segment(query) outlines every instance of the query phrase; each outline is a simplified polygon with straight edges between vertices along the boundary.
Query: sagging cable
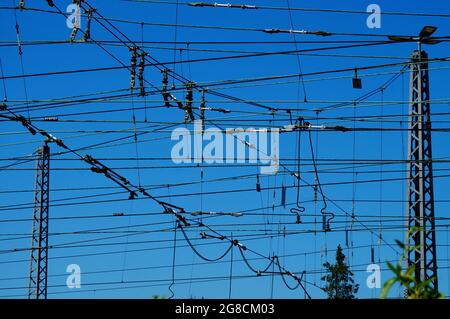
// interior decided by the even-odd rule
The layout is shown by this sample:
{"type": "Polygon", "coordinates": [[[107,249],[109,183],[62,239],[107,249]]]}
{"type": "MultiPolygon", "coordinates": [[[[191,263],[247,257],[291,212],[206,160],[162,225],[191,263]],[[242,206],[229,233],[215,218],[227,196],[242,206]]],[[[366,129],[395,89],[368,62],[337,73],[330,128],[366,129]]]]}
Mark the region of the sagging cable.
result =
{"type": "MultiPolygon", "coordinates": [[[[224,253],[216,258],[210,258],[206,257],[199,252],[192,243],[191,241],[184,230],[184,226],[183,228],[180,224],[179,226],[186,241],[194,253],[199,257],[204,260],[209,262],[213,262],[218,261],[222,259],[230,252],[233,247],[233,244],[230,244],[228,248],[224,251],[224,253]]],[[[206,236],[208,235],[204,234],[202,235],[206,236]]]]}
{"type": "Polygon", "coordinates": [[[239,251],[245,264],[246,264],[248,268],[258,276],[260,276],[264,273],[266,273],[274,262],[274,259],[272,258],[268,265],[267,265],[265,269],[262,270],[254,268],[250,263],[246,256],[245,256],[244,252],[246,249],[244,245],[243,247],[239,246],[239,242],[236,240],[232,240],[233,244],[239,248],[239,251]]]}
{"type": "Polygon", "coordinates": [[[308,298],[311,299],[311,297],[302,283],[303,276],[306,272],[302,272],[301,278],[296,275],[290,272],[283,269],[282,268],[280,264],[279,259],[277,256],[273,256],[275,262],[276,260],[276,263],[279,269],[279,272],[281,276],[284,283],[289,290],[295,290],[299,288],[300,286],[305,293],[308,298]],[[297,285],[293,287],[288,284],[285,278],[285,276],[289,276],[293,278],[293,279],[297,281],[297,285]]]}

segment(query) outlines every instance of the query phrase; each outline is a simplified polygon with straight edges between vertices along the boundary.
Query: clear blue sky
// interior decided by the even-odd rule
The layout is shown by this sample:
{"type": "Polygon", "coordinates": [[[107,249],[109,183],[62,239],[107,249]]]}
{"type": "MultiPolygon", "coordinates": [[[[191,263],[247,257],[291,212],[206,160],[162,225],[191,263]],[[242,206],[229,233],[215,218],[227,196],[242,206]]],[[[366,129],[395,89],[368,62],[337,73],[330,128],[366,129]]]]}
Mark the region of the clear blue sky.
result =
{"type": "MultiPolygon", "coordinates": [[[[100,159],[136,184],[155,186],[149,192],[189,211],[199,210],[232,212],[249,210],[252,216],[208,218],[203,221],[228,236],[232,235],[260,254],[280,256],[281,263],[292,272],[306,271],[307,291],[315,298],[326,297],[320,289],[322,264],[333,259],[337,243],[343,246],[360,288],[358,298],[378,297],[380,290],[366,288],[366,266],[371,263],[371,246],[375,253],[375,261],[382,266],[382,281],[390,278],[385,261],[399,258],[394,240],[404,238],[405,189],[404,164],[377,166],[360,166],[353,175],[352,160],[404,160],[407,155],[407,136],[405,131],[312,132],[316,155],[321,160],[320,177],[325,195],[336,202],[342,210],[329,202],[329,209],[336,214],[331,233],[310,232],[321,229],[320,201],[314,206],[312,188],[302,186],[301,197],[306,209],[301,224],[294,224],[295,216],[288,211],[295,202],[295,188],[287,189],[287,207],[266,208],[280,203],[280,184],[292,186],[295,180],[283,169],[277,176],[261,176],[261,187],[274,189],[255,192],[257,167],[225,165],[205,169],[201,186],[201,168],[176,167],[169,159],[174,142],[169,140],[171,129],[148,133],[164,122],[183,122],[182,110],[163,108],[160,94],[93,103],[75,103],[54,108],[32,109],[36,105],[55,99],[118,90],[105,95],[128,93],[129,71],[116,70],[34,77],[5,80],[6,92],[0,88],[1,99],[7,93],[9,107],[20,107],[21,115],[28,116],[25,100],[27,96],[32,122],[62,139],[73,149],[132,135],[134,129],[145,134],[138,136],[138,143],[129,138],[81,151],[100,159]],[[356,200],[353,210],[362,224],[355,222],[347,248],[344,230],[349,227],[353,196],[356,200]],[[207,182],[213,179],[248,175],[252,177],[225,181],[207,182]],[[362,181],[385,179],[398,179],[393,181],[351,184],[356,179],[362,181]],[[42,122],[43,117],[59,117],[59,122],[42,122]],[[283,226],[287,231],[307,233],[282,236],[283,226]],[[378,242],[381,214],[383,243],[378,242]],[[196,182],[191,185],[172,187],[163,185],[196,182]],[[119,109],[115,112],[84,113],[119,109]],[[261,239],[245,238],[257,234],[261,239]],[[133,126],[133,106],[136,122],[133,126]],[[244,191],[220,193],[238,189],[244,191]]],[[[134,234],[130,232],[159,230],[173,227],[174,217],[160,214],[162,209],[148,198],[131,201],[110,180],[89,171],[89,167],[71,154],[60,155],[57,145],[51,145],[52,157],[50,222],[49,257],[49,298],[148,298],[155,294],[170,296],[173,231],[134,234]],[[77,290],[65,287],[68,264],[79,264],[82,272],[82,288],[77,290]],[[141,216],[106,217],[115,213],[145,214],[141,216]],[[67,234],[87,230],[98,230],[93,234],[67,234]]],[[[154,26],[113,22],[115,26],[132,40],[170,43],[146,43],[146,50],[153,57],[162,62],[244,54],[217,50],[246,51],[282,51],[336,46],[340,43],[305,43],[301,41],[378,40],[383,38],[343,36],[327,37],[297,35],[298,44],[194,44],[200,41],[293,41],[291,34],[267,34],[263,32],[154,26]],[[173,54],[174,39],[191,44],[180,44],[173,54]]],[[[29,256],[35,161],[0,169],[0,297],[27,295],[29,256]]],[[[236,85],[232,88],[216,88],[219,92],[272,106],[306,109],[298,114],[316,123],[314,109],[353,100],[379,87],[401,70],[401,65],[358,72],[363,81],[363,90],[352,89],[352,72],[305,77],[304,84],[309,102],[304,103],[303,85],[295,78],[236,85]]],[[[416,35],[425,24],[438,26],[437,36],[449,36],[450,18],[382,15],[382,29],[367,29],[365,14],[292,11],[292,22],[295,29],[349,33],[416,35]]],[[[176,298],[227,298],[229,293],[230,254],[217,263],[206,263],[196,256],[178,231],[174,293],[176,298]]],[[[296,55],[270,55],[261,57],[177,64],[175,71],[198,83],[300,73],[296,55]]],[[[22,60],[25,74],[119,66],[119,62],[93,43],[24,45],[22,60]]],[[[401,128],[400,115],[407,115],[409,75],[406,71],[382,93],[377,93],[355,109],[351,106],[324,111],[318,124],[354,126],[353,121],[337,120],[336,117],[396,115],[383,122],[376,120],[355,123],[358,128],[401,128]]],[[[412,43],[317,51],[300,56],[301,70],[305,73],[406,61],[416,45],[412,43]]],[[[198,8],[179,5],[178,24],[263,29],[269,28],[292,29],[288,11],[198,8]]],[[[304,298],[301,290],[289,291],[279,276],[256,277],[243,262],[238,250],[233,249],[233,276],[232,289],[233,298],[304,298]]],[[[276,113],[274,123],[264,109],[207,94],[207,106],[231,109],[231,114],[207,112],[207,118],[226,127],[285,125],[290,123],[285,112],[276,113]]],[[[176,5],[104,1],[89,1],[105,17],[141,22],[176,24],[176,5]]],[[[21,41],[69,40],[70,32],[62,15],[36,11],[17,11],[21,41]]],[[[29,156],[43,143],[40,136],[31,136],[20,124],[3,121],[0,136],[0,168],[15,162],[11,158],[29,156]]],[[[430,65],[432,113],[448,113],[448,63],[434,63],[430,65]]],[[[444,1],[400,1],[377,1],[385,12],[450,13],[450,4],[444,1]]],[[[447,221],[439,219],[437,240],[440,290],[448,296],[450,291],[448,231],[447,221]]],[[[448,210],[448,163],[435,164],[436,217],[443,218],[448,210]]],[[[310,2],[289,0],[291,7],[364,10],[374,1],[320,1],[310,2]]],[[[5,77],[22,74],[17,46],[2,45],[0,55],[5,77]]],[[[2,8],[0,12],[0,39],[3,44],[16,42],[14,10],[2,8]]],[[[200,228],[187,232],[196,244],[201,253],[210,258],[218,257],[227,246],[216,240],[199,240],[200,228]]],[[[287,133],[280,137],[280,156],[295,172],[296,133],[287,133]]],[[[314,184],[307,133],[303,133],[301,142],[302,178],[314,184]]],[[[433,157],[449,157],[448,132],[433,132],[433,157]]],[[[107,51],[125,64],[129,64],[130,54],[125,46],[104,45],[107,51]]],[[[94,20],[91,38],[100,41],[117,40],[94,20]]],[[[432,58],[448,56],[448,41],[425,48],[432,58]]],[[[148,67],[144,78],[154,85],[161,86],[161,73],[155,68],[148,67]]],[[[433,128],[449,128],[449,115],[434,115],[433,128]]],[[[287,1],[245,1],[246,4],[286,7],[287,1]]],[[[26,6],[51,10],[44,1],[26,1],[26,6]]],[[[251,260],[254,268],[266,268],[267,260],[251,260]]],[[[56,0],[56,4],[63,10],[71,1],[56,0]]],[[[14,1],[2,1],[0,6],[12,6],[14,1]]],[[[398,289],[393,289],[392,298],[402,294],[398,289]]],[[[194,106],[198,106],[199,95],[195,94],[194,106]]],[[[175,96],[184,99],[182,91],[175,96]]],[[[258,257],[249,252],[248,258],[258,257]]]]}

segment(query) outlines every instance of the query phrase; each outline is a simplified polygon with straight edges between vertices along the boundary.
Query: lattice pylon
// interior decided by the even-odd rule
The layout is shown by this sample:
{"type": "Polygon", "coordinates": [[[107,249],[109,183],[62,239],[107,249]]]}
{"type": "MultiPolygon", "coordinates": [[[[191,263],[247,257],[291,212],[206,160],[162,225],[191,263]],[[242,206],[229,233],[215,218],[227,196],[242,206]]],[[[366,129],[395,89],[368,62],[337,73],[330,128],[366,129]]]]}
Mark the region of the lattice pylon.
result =
{"type": "Polygon", "coordinates": [[[429,85],[428,56],[425,51],[417,50],[413,52],[410,68],[410,90],[408,154],[407,175],[407,244],[408,250],[407,267],[414,265],[415,269],[415,277],[421,281],[432,279],[432,286],[437,292],[438,288],[435,225],[434,199],[433,184],[432,155],[431,120],[430,115],[430,89],[429,85]]]}
{"type": "Polygon", "coordinates": [[[37,150],[38,157],[36,167],[36,173],[32,227],[31,255],[29,277],[29,286],[28,299],[47,299],[47,281],[48,259],[48,224],[49,202],[50,154],[49,146],[46,143],[37,150]]]}

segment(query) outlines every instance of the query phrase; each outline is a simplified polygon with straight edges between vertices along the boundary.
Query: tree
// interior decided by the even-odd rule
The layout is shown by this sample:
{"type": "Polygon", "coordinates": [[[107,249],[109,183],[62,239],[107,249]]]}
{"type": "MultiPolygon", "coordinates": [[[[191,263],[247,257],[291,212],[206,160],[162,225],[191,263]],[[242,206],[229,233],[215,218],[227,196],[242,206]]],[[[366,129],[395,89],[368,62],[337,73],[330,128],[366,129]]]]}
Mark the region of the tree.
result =
{"type": "MultiPolygon", "coordinates": [[[[432,284],[433,278],[420,282],[420,279],[415,277],[415,265],[411,265],[404,270],[402,266],[407,258],[409,252],[414,250],[420,248],[420,245],[416,246],[410,246],[396,240],[397,245],[404,251],[398,263],[394,265],[389,262],[387,264],[389,269],[393,272],[394,276],[385,283],[380,296],[381,300],[387,298],[390,290],[395,284],[399,284],[408,294],[408,299],[440,299],[445,298],[443,294],[433,288],[432,284]]],[[[407,233],[410,234],[421,229],[417,227],[414,227],[407,233]]]]}
{"type": "Polygon", "coordinates": [[[359,285],[355,283],[352,277],[353,275],[345,261],[345,256],[342,249],[339,244],[336,251],[336,264],[331,264],[327,262],[323,264],[327,272],[327,275],[323,276],[321,280],[326,281],[326,285],[323,289],[327,294],[329,299],[354,299],[356,294],[359,289],[359,285]]]}

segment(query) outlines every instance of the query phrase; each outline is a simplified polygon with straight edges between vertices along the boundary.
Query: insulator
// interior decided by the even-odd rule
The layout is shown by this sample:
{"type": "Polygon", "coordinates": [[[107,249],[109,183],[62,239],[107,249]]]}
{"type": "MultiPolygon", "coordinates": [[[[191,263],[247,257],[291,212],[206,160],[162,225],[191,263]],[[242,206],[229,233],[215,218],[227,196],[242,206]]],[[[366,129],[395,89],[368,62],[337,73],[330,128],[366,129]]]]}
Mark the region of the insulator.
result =
{"type": "Polygon", "coordinates": [[[86,154],[83,158],[84,161],[90,164],[94,164],[94,160],[92,156],[88,154],[86,154]]]}
{"type": "Polygon", "coordinates": [[[345,243],[346,247],[349,247],[349,232],[347,228],[345,231],[345,243]]]}
{"type": "Polygon", "coordinates": [[[382,234],[382,228],[380,224],[379,230],[378,245],[381,245],[383,237],[382,234]]]}
{"type": "Polygon", "coordinates": [[[104,168],[99,168],[94,166],[90,168],[92,172],[103,174],[107,172],[108,171],[104,168]]]}
{"type": "Polygon", "coordinates": [[[168,82],[169,84],[168,77],[168,73],[169,69],[166,68],[161,71],[163,75],[162,84],[162,94],[166,108],[171,106],[169,101],[170,93],[167,92],[168,88],[168,82]]]}
{"type": "Polygon", "coordinates": [[[89,8],[85,13],[87,13],[87,25],[86,30],[83,36],[82,41],[85,42],[89,39],[91,38],[91,21],[93,13],[94,12],[97,10],[93,8],[89,8]]]}
{"type": "Polygon", "coordinates": [[[189,121],[189,114],[187,110],[185,110],[184,118],[184,122],[186,125],[189,121]]]}
{"type": "Polygon", "coordinates": [[[204,114],[205,112],[203,108],[200,113],[201,125],[201,132],[202,136],[205,130],[205,118],[204,114]]]}
{"type": "Polygon", "coordinates": [[[146,52],[141,52],[140,57],[139,69],[139,73],[138,77],[139,81],[140,92],[139,96],[144,96],[146,95],[145,91],[144,80],[145,62],[145,58],[147,54],[146,52]]]}
{"type": "Polygon", "coordinates": [[[136,69],[137,59],[137,47],[133,46],[130,50],[132,52],[131,61],[130,80],[130,90],[132,91],[135,86],[136,69]]]}
{"type": "Polygon", "coordinates": [[[21,9],[21,10],[25,8],[25,5],[24,0],[20,0],[19,5],[19,9],[21,9]]]}
{"type": "Polygon", "coordinates": [[[69,40],[71,43],[74,42],[79,28],[75,25],[74,26],[71,33],[70,38],[70,40],[69,40]]]}
{"type": "Polygon", "coordinates": [[[256,190],[257,192],[261,192],[261,188],[259,175],[257,175],[256,178],[256,190]]]}
{"type": "Polygon", "coordinates": [[[203,134],[205,130],[205,109],[206,105],[205,98],[205,92],[203,89],[201,97],[200,110],[201,128],[201,133],[203,136],[203,134]]]}
{"type": "Polygon", "coordinates": [[[76,38],[76,36],[80,26],[80,22],[81,16],[80,18],[81,3],[84,0],[74,0],[73,3],[77,5],[77,9],[75,13],[76,15],[69,41],[70,41],[70,43],[74,42],[76,38]]]}
{"type": "Polygon", "coordinates": [[[331,231],[330,224],[328,220],[327,221],[327,217],[326,215],[322,215],[322,227],[323,231],[327,232],[331,231]]]}
{"type": "Polygon", "coordinates": [[[54,122],[59,121],[58,117],[46,117],[45,116],[44,121],[54,122]]]}
{"type": "Polygon", "coordinates": [[[136,192],[132,191],[130,191],[129,196],[129,198],[127,199],[134,200],[137,196],[136,192]]]}
{"type": "Polygon", "coordinates": [[[21,124],[33,135],[36,135],[37,133],[35,129],[31,126],[29,121],[25,119],[26,118],[20,115],[18,116],[16,116],[15,120],[22,123],[21,124]]]}
{"type": "Polygon", "coordinates": [[[218,112],[225,113],[230,113],[231,111],[232,110],[221,108],[214,108],[213,110],[218,112]]]}
{"type": "Polygon", "coordinates": [[[184,109],[183,103],[175,98],[171,93],[170,95],[171,99],[176,102],[176,103],[178,107],[178,108],[183,109],[184,109]]]}
{"type": "Polygon", "coordinates": [[[352,80],[352,84],[353,88],[358,89],[362,89],[362,82],[360,78],[358,78],[358,73],[356,68],[355,70],[355,76],[352,80]]]}
{"type": "Polygon", "coordinates": [[[189,121],[190,120],[188,119],[193,120],[195,119],[193,115],[192,107],[193,101],[193,89],[194,83],[192,82],[187,82],[186,85],[186,89],[187,91],[186,96],[186,100],[184,108],[185,112],[185,123],[187,124],[189,121]]]}
{"type": "Polygon", "coordinates": [[[371,263],[373,264],[375,261],[375,252],[374,247],[371,247],[371,263]]]}
{"type": "Polygon", "coordinates": [[[314,203],[317,203],[317,200],[318,188],[317,184],[315,184],[313,189],[314,191],[313,195],[313,199],[314,203]]]}
{"type": "Polygon", "coordinates": [[[281,204],[280,204],[284,209],[286,206],[286,187],[283,183],[282,185],[281,192],[281,204]]]}

